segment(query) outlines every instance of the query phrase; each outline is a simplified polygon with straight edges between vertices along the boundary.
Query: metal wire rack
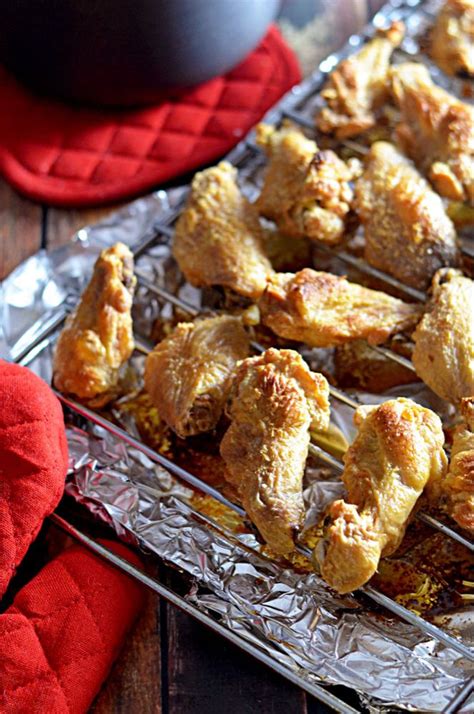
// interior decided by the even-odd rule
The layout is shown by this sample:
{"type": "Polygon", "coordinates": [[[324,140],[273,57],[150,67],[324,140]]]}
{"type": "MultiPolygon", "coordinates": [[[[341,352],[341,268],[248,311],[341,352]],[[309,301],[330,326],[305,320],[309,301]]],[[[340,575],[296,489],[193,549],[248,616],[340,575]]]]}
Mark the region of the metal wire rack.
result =
{"type": "MultiPolygon", "coordinates": [[[[145,585],[254,656],[334,709],[344,714],[356,712],[354,708],[334,695],[329,689],[303,679],[251,643],[226,628],[210,616],[199,610],[174,592],[93,540],[55,513],[52,517],[53,522],[89,548],[137,579],[145,585]]],[[[380,21],[411,18],[414,12],[420,13],[429,21],[433,15],[432,2],[420,4],[418,0],[395,1],[381,10],[362,35],[352,37],[341,52],[326,59],[310,79],[294,90],[266,116],[266,121],[279,125],[284,118],[290,119],[308,131],[314,132],[314,124],[311,118],[317,104],[319,91],[327,74],[339,60],[353,52],[364,40],[372,35],[380,21]]],[[[104,428],[120,439],[136,448],[190,486],[205,493],[245,518],[243,509],[196,476],[148,446],[112,422],[76,401],[56,393],[64,406],[76,414],[104,428]]],[[[458,639],[412,612],[370,585],[366,585],[362,590],[364,595],[381,607],[462,655],[467,661],[474,662],[474,651],[458,639]]],[[[35,327],[25,333],[17,344],[12,357],[18,363],[27,365],[55,339],[55,335],[77,300],[77,296],[71,296],[64,304],[44,317],[39,328],[35,327]]],[[[415,301],[425,301],[425,294],[402,283],[347,252],[325,249],[347,265],[384,283],[388,290],[395,289],[415,301]]],[[[255,176],[255,166],[261,167],[260,152],[251,135],[241,142],[228,156],[228,160],[236,166],[249,183],[259,184],[255,176]]],[[[136,273],[139,283],[165,304],[171,305],[193,318],[200,313],[196,308],[160,285],[152,283],[138,267],[136,273]]],[[[156,245],[158,241],[170,241],[173,234],[173,226],[182,207],[178,206],[164,221],[155,226],[153,231],[143,239],[134,252],[137,259],[156,245]]],[[[430,515],[419,512],[416,518],[473,551],[474,544],[463,535],[430,515]]],[[[469,679],[444,710],[446,714],[456,712],[474,691],[474,679],[469,679]]],[[[339,472],[343,463],[316,445],[311,443],[310,454],[339,472]]],[[[409,369],[413,369],[411,362],[385,347],[374,347],[376,351],[409,369]]],[[[358,402],[341,390],[331,386],[331,397],[353,408],[359,406],[358,402]]],[[[194,516],[221,530],[220,525],[193,507],[194,516]]],[[[418,51],[412,45],[396,51],[419,60],[418,51]]],[[[149,346],[137,337],[137,349],[145,353],[149,351],[149,346]]],[[[306,556],[311,555],[305,547],[299,545],[299,550],[306,556]]],[[[471,247],[464,246],[465,253],[470,255],[471,247]]],[[[262,349],[259,344],[253,343],[254,350],[262,349]]],[[[423,55],[422,61],[429,62],[423,55]]]]}

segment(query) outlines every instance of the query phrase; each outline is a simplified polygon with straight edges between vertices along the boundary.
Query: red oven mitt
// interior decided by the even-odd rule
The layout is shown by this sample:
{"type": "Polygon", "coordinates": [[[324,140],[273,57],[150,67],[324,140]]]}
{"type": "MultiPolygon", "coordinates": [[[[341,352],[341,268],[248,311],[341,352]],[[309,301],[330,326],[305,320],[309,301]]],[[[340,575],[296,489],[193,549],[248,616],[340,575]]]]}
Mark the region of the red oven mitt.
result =
{"type": "MultiPolygon", "coordinates": [[[[127,632],[142,606],[144,593],[134,581],[80,547],[73,547],[60,554],[17,594],[13,604],[0,618],[0,712],[8,714],[18,713],[79,714],[87,710],[106,676],[127,632]]],[[[47,385],[27,369],[0,360],[0,597],[45,518],[56,506],[62,494],[67,466],[67,447],[61,406],[47,385]]],[[[135,563],[139,561],[123,545],[108,546],[135,563]]]]}

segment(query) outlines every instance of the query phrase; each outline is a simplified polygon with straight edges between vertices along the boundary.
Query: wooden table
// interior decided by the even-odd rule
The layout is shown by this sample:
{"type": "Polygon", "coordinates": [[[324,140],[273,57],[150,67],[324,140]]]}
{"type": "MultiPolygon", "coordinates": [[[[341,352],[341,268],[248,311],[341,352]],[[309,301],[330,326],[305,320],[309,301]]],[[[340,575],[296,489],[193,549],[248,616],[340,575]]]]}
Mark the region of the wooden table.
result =
{"type": "MultiPolygon", "coordinates": [[[[94,714],[202,714],[266,713],[307,714],[326,711],[325,707],[282,678],[208,631],[189,617],[154,597],[150,597],[144,612],[93,707],[94,714]]],[[[0,280],[20,262],[41,248],[54,248],[68,241],[79,227],[97,221],[117,207],[83,210],[61,210],[39,205],[21,197],[0,178],[0,280]]],[[[357,32],[383,3],[378,0],[327,0],[321,3],[328,25],[328,32],[334,49],[340,46],[350,34],[357,32]]],[[[316,7],[318,0],[287,0],[289,4],[297,2],[316,7]]]]}

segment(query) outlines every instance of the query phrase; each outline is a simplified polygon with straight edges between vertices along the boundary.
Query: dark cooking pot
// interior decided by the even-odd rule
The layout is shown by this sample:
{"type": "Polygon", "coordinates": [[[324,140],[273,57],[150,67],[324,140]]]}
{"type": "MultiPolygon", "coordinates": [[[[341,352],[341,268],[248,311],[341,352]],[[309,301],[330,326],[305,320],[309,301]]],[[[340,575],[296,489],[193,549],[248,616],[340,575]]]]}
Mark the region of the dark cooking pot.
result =
{"type": "Polygon", "coordinates": [[[256,46],[278,11],[280,0],[33,0],[0,0],[0,59],[23,81],[41,92],[75,101],[106,105],[128,105],[155,101],[163,96],[207,80],[232,68],[256,46]]]}

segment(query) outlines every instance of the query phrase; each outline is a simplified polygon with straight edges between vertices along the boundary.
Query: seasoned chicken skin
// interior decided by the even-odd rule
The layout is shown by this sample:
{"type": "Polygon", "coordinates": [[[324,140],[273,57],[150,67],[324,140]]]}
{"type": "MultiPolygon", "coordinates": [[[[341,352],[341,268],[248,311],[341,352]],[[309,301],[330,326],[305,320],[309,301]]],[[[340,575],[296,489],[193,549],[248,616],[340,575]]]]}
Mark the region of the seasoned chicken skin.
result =
{"type": "Polygon", "coordinates": [[[446,213],[442,201],[408,159],[392,145],[386,142],[376,142],[371,146],[365,172],[356,184],[355,208],[365,230],[365,258],[371,265],[392,275],[408,285],[422,289],[428,287],[435,272],[441,267],[455,265],[458,260],[458,250],[456,232],[452,222],[446,213]]]}
{"type": "Polygon", "coordinates": [[[313,240],[331,244],[337,243],[342,238],[345,228],[345,222],[354,193],[349,183],[360,171],[360,164],[356,159],[347,165],[331,150],[319,151],[315,142],[309,139],[298,129],[289,124],[280,129],[264,124],[259,124],[256,129],[257,143],[262,147],[269,158],[269,162],[262,191],[255,204],[260,214],[274,221],[284,234],[297,238],[308,237],[313,240]]]}
{"type": "Polygon", "coordinates": [[[123,243],[117,243],[101,253],[95,264],[91,280],[85,290],[75,311],[68,319],[58,339],[53,360],[53,382],[57,389],[66,394],[72,394],[96,407],[103,405],[117,394],[121,367],[129,358],[134,348],[133,329],[131,311],[136,279],[133,274],[133,255],[123,243]]]}
{"type": "Polygon", "coordinates": [[[372,344],[382,343],[395,333],[413,327],[419,318],[420,308],[380,292],[349,282],[346,278],[306,268],[296,274],[286,273],[277,274],[270,281],[258,304],[263,323],[281,337],[302,342],[314,347],[331,347],[362,337],[372,344]]]}
{"type": "Polygon", "coordinates": [[[391,73],[393,93],[400,109],[402,122],[397,126],[397,135],[403,150],[414,160],[422,171],[426,174],[438,193],[452,200],[474,203],[474,108],[458,99],[432,82],[428,70],[423,65],[415,63],[404,63],[393,68],[391,73]]]}
{"type": "Polygon", "coordinates": [[[474,395],[474,282],[456,270],[440,270],[434,278],[432,297],[428,305],[428,309],[418,325],[413,335],[415,346],[412,359],[418,376],[440,397],[455,404],[459,403],[462,398],[474,395]]]}
{"type": "Polygon", "coordinates": [[[326,430],[329,424],[328,381],[320,374],[311,372],[298,353],[291,350],[278,350],[271,348],[260,356],[244,360],[239,367],[234,381],[229,412],[231,424],[221,443],[221,454],[226,464],[229,481],[238,489],[244,508],[264,539],[276,553],[287,555],[294,549],[294,539],[304,522],[304,508],[302,494],[302,482],[310,439],[309,429],[326,430]]]}
{"type": "Polygon", "coordinates": [[[147,357],[145,367],[145,387],[157,409],[160,416],[179,436],[183,438],[213,429],[220,418],[226,401],[237,362],[249,355],[249,339],[240,319],[234,316],[224,315],[198,320],[192,323],[180,323],[167,338],[161,341],[147,357]]]}
{"type": "Polygon", "coordinates": [[[322,576],[328,584],[340,593],[351,592],[366,583],[376,572],[380,558],[394,553],[403,538],[409,517],[429,478],[441,478],[446,472],[447,459],[443,449],[444,437],[440,419],[436,414],[408,399],[401,398],[388,401],[379,406],[363,406],[356,410],[354,420],[359,432],[344,457],[343,480],[347,490],[347,500],[337,500],[330,506],[329,513],[331,522],[325,533],[325,538],[317,547],[315,555],[320,565],[322,576]]]}
{"type": "Polygon", "coordinates": [[[273,272],[270,263],[263,250],[263,234],[257,210],[241,193],[236,182],[237,170],[228,162],[223,162],[196,174],[192,182],[190,198],[177,222],[173,245],[173,253],[186,279],[196,287],[220,285],[231,289],[242,296],[255,299],[263,292],[267,278],[273,272]]]}
{"type": "Polygon", "coordinates": [[[376,112],[387,99],[389,92],[388,74],[392,52],[402,41],[404,33],[404,24],[396,21],[387,30],[382,30],[357,53],[342,61],[331,74],[321,94],[327,104],[316,117],[316,123],[319,130],[325,133],[333,133],[339,140],[354,136],[374,126],[376,122],[376,112]]]}
{"type": "Polygon", "coordinates": [[[467,399],[463,399],[461,403],[461,412],[465,422],[457,427],[454,434],[449,467],[447,476],[442,483],[443,494],[447,501],[447,510],[457,523],[474,534],[474,397],[467,399]]]}
{"type": "Polygon", "coordinates": [[[438,15],[431,34],[431,54],[436,63],[448,74],[474,75],[474,0],[447,0],[438,15]]]}

